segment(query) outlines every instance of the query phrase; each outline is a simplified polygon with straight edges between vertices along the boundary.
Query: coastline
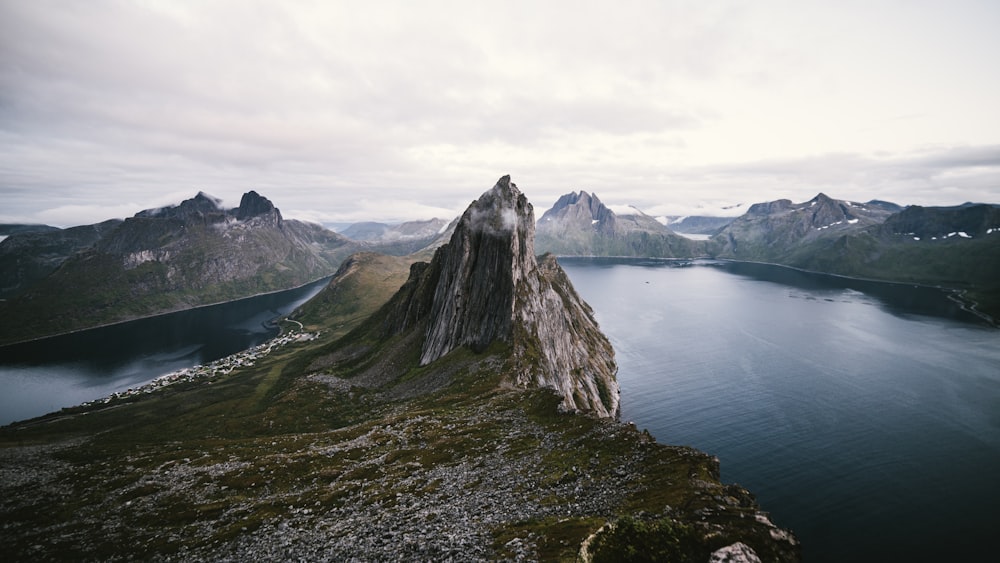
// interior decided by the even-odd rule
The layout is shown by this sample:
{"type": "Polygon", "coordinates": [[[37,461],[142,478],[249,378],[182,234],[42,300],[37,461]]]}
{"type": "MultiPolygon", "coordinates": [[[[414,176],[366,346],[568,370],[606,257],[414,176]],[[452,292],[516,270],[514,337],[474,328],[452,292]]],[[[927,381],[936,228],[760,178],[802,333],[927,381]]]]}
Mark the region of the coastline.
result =
{"type": "Polygon", "coordinates": [[[557,259],[583,259],[636,260],[669,263],[688,263],[705,262],[705,265],[712,265],[711,262],[721,263],[752,264],[776,267],[807,274],[827,276],[839,279],[880,284],[922,288],[938,290],[944,293],[946,298],[958,305],[962,310],[978,318],[993,328],[1000,328],[1000,318],[984,312],[978,309],[979,303],[967,296],[969,289],[924,283],[854,276],[809,269],[771,262],[722,258],[707,256],[688,258],[642,257],[630,256],[563,255],[556,255],[557,259]]]}
{"type": "Polygon", "coordinates": [[[933,284],[884,279],[860,277],[807,269],[778,263],[720,258],[710,259],[722,262],[756,264],[779,267],[803,273],[829,276],[841,279],[865,282],[940,290],[946,294],[946,298],[954,302],[964,311],[977,317],[996,328],[1000,328],[1000,319],[977,309],[978,302],[966,296],[968,289],[933,284]]]}
{"type": "Polygon", "coordinates": [[[141,385],[75,405],[69,406],[32,418],[16,421],[0,426],[0,428],[27,427],[63,418],[86,414],[107,408],[115,408],[121,405],[121,401],[152,393],[177,383],[200,381],[207,381],[230,374],[235,369],[253,366],[257,360],[264,358],[276,350],[294,342],[310,341],[319,337],[321,332],[301,332],[301,323],[288,319],[281,319],[300,324],[300,330],[290,330],[262,343],[203,365],[197,365],[173,371],[156,377],[141,385]]]}
{"type": "Polygon", "coordinates": [[[7,347],[33,342],[37,342],[68,335],[84,332],[95,329],[110,327],[140,320],[154,318],[186,311],[190,311],[228,304],[250,299],[302,289],[325,280],[328,282],[334,275],[331,274],[294,287],[265,292],[233,299],[163,311],[154,314],[139,316],[112,322],[99,324],[83,328],[56,333],[38,337],[4,343],[0,344],[0,351],[7,347]]]}

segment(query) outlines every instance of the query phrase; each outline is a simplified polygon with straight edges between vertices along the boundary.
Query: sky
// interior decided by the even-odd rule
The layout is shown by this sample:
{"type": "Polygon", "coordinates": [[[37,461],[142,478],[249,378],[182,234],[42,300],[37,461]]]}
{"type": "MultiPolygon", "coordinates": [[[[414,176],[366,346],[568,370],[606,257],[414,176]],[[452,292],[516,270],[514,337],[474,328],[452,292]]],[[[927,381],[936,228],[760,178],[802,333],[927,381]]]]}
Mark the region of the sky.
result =
{"type": "Polygon", "coordinates": [[[140,210],[178,203],[204,190],[234,208],[245,191],[257,190],[290,217],[325,223],[452,218],[507,173],[542,215],[562,194],[585,189],[618,211],[632,205],[651,215],[735,214],[756,202],[785,198],[801,203],[821,192],[838,199],[929,205],[1000,201],[1000,2],[992,0],[684,1],[354,1],[0,0],[0,222],[44,223],[63,227],[131,216],[140,210]]]}

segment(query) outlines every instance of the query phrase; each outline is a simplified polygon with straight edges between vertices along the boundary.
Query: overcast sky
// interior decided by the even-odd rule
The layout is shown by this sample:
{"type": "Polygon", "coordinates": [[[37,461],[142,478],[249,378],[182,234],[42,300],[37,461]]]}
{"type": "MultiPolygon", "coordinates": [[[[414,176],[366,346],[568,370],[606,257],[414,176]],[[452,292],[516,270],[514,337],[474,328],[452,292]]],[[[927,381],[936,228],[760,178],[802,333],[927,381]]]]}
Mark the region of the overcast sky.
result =
{"type": "Polygon", "coordinates": [[[632,204],[651,214],[718,214],[722,207],[783,198],[804,202],[820,191],[844,200],[884,199],[904,204],[952,205],[970,201],[1000,202],[1000,4],[995,0],[735,1],[397,2],[105,1],[0,0],[0,222],[36,222],[67,226],[132,215],[141,209],[176,203],[203,190],[236,207],[243,192],[253,189],[271,199],[286,216],[320,221],[399,220],[454,216],[508,172],[534,205],[538,216],[568,191],[591,190],[615,209],[632,204]]]}

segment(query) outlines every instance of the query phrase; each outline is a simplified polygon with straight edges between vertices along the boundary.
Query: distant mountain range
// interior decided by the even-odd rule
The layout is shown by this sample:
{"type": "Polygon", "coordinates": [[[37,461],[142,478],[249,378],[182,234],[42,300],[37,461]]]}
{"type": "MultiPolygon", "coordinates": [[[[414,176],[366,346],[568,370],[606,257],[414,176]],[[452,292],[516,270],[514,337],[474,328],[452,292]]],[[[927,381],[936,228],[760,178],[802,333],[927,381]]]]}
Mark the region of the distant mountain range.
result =
{"type": "Polygon", "coordinates": [[[785,199],[752,205],[745,214],[733,220],[714,237],[708,252],[714,257],[785,263],[793,262],[801,249],[816,241],[835,239],[847,233],[856,232],[882,223],[891,215],[900,211],[901,207],[892,203],[877,202],[859,203],[836,200],[821,193],[809,201],[797,204],[785,199]]]}
{"type": "Polygon", "coordinates": [[[538,248],[565,256],[631,256],[684,259],[696,257],[766,262],[826,273],[888,281],[933,285],[961,291],[969,306],[996,319],[1000,317],[1000,205],[966,203],[955,207],[906,207],[883,201],[858,202],[838,200],[821,193],[809,201],[797,204],[786,199],[754,204],[741,216],[733,218],[676,218],[676,223],[668,223],[693,233],[713,235],[707,240],[687,240],[640,211],[633,215],[616,215],[591,194],[582,192],[563,195],[538,221],[538,248]]]}
{"type": "MultiPolygon", "coordinates": [[[[458,222],[439,219],[391,224],[367,222],[350,225],[341,235],[315,224],[285,219],[268,199],[252,191],[244,195],[238,208],[224,210],[217,199],[203,193],[174,206],[143,211],[130,218],[64,229],[39,225],[0,225],[0,312],[7,320],[0,328],[1,344],[294,287],[334,273],[345,258],[359,250],[402,257],[423,251],[422,258],[449,240],[458,222]]],[[[594,194],[583,191],[564,195],[536,222],[535,251],[571,256],[610,256],[688,259],[698,257],[767,262],[832,274],[942,286],[960,290],[984,312],[1000,318],[1000,209],[995,205],[969,203],[953,207],[906,207],[878,200],[862,203],[833,199],[822,193],[803,203],[782,200],[753,204],[744,215],[735,218],[703,217],[664,218],[673,227],[712,238],[700,241],[683,236],[641,210],[617,215],[594,194]]]]}
{"type": "Polygon", "coordinates": [[[736,217],[698,216],[666,216],[666,225],[672,230],[679,233],[702,235],[712,235],[716,234],[723,228],[731,223],[736,217]]]}
{"type": "Polygon", "coordinates": [[[690,258],[702,253],[700,244],[675,233],[654,218],[638,210],[633,214],[618,215],[604,205],[595,194],[580,191],[562,196],[537,222],[536,247],[539,252],[551,252],[557,255],[690,258]]]}
{"type": "Polygon", "coordinates": [[[454,228],[454,224],[442,219],[435,218],[424,221],[412,221],[395,224],[391,224],[375,222],[366,222],[354,223],[339,233],[351,240],[379,245],[380,252],[399,256],[409,254],[430,246],[443,244],[454,228]]]}

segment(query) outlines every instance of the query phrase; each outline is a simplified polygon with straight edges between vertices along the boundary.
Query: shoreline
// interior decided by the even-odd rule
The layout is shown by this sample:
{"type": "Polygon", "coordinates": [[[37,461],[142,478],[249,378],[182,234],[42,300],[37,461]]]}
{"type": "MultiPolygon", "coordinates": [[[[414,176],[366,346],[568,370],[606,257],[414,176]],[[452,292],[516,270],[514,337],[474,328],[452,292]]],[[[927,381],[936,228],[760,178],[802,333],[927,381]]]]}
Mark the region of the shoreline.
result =
{"type": "Polygon", "coordinates": [[[0,344],[0,351],[7,347],[46,340],[96,329],[105,328],[141,320],[154,318],[177,313],[207,308],[275,294],[303,289],[313,284],[317,284],[324,280],[332,279],[333,274],[293,287],[260,293],[239,298],[165,311],[149,315],[145,315],[126,319],[58,333],[0,344]]]}
{"type": "Polygon", "coordinates": [[[1000,320],[987,313],[977,310],[978,302],[965,296],[969,289],[952,287],[927,283],[880,279],[846,275],[807,269],[777,263],[719,258],[711,258],[712,261],[755,264],[779,267],[803,273],[828,276],[847,280],[914,287],[939,290],[946,294],[946,298],[956,303],[962,310],[975,316],[995,328],[1000,328],[1000,320]]]}
{"type": "Polygon", "coordinates": [[[1000,319],[978,309],[979,303],[967,296],[969,289],[965,288],[958,288],[934,284],[852,276],[802,268],[779,263],[705,256],[693,258],[679,258],[616,256],[570,255],[556,255],[557,259],[601,259],[657,261],[666,263],[673,262],[696,262],[701,261],[725,263],[750,264],[762,265],[782,268],[802,273],[826,276],[845,280],[931,289],[942,291],[947,299],[955,303],[964,311],[978,318],[993,328],[1000,328],[1000,319]]]}
{"type": "MultiPolygon", "coordinates": [[[[199,364],[159,375],[143,384],[88,401],[66,407],[28,419],[13,421],[0,427],[1,428],[25,428],[63,418],[87,414],[110,408],[117,408],[123,401],[158,391],[177,383],[198,381],[210,383],[212,379],[228,375],[238,368],[252,367],[258,359],[268,356],[275,350],[294,342],[310,341],[319,337],[322,332],[300,332],[293,329],[259,344],[205,364],[199,364]]],[[[289,319],[283,319],[292,322],[299,322],[289,319]]]]}

